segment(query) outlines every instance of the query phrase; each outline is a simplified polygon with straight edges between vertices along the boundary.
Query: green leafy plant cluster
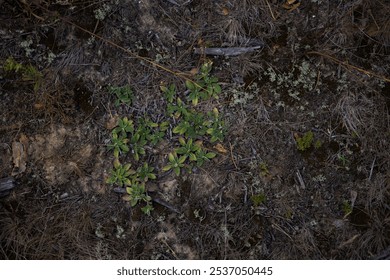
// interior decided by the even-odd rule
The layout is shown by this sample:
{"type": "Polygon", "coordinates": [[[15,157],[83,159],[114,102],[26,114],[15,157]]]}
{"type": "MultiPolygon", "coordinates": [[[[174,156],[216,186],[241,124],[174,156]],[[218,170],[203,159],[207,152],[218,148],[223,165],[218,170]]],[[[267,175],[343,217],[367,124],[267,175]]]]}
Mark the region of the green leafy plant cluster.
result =
{"type": "Polygon", "coordinates": [[[259,206],[266,201],[266,197],[265,194],[261,193],[257,194],[255,194],[250,197],[251,200],[253,204],[253,206],[257,207],[259,206]]]}
{"type": "Polygon", "coordinates": [[[43,77],[42,73],[38,71],[35,67],[29,64],[30,65],[24,65],[15,61],[13,57],[12,57],[7,58],[7,59],[3,65],[3,68],[5,72],[11,72],[20,73],[23,81],[25,81],[33,84],[33,88],[34,92],[37,92],[41,86],[43,81],[43,77]]]}
{"type": "Polygon", "coordinates": [[[218,96],[221,92],[221,88],[216,77],[210,76],[210,72],[212,68],[212,62],[207,62],[201,66],[199,73],[195,78],[196,82],[188,80],[186,82],[186,88],[190,91],[188,98],[192,103],[195,107],[201,100],[206,100],[213,97],[218,99],[218,96]]]}
{"type": "MultiPolygon", "coordinates": [[[[155,180],[158,176],[154,173],[155,168],[150,165],[149,151],[163,140],[171,140],[170,145],[172,150],[168,154],[166,165],[160,170],[164,172],[172,171],[179,177],[183,168],[190,172],[196,167],[200,167],[206,162],[216,157],[215,153],[206,148],[207,144],[223,140],[226,130],[225,124],[219,112],[216,108],[208,112],[201,106],[199,102],[217,98],[221,90],[217,78],[210,76],[211,63],[206,63],[201,68],[199,73],[194,81],[188,81],[184,84],[188,90],[184,93],[178,94],[176,85],[160,86],[166,105],[166,113],[164,117],[159,116],[160,121],[153,121],[153,116],[145,115],[132,118],[124,117],[119,119],[116,126],[111,130],[111,140],[108,146],[108,150],[112,151],[115,159],[113,168],[106,182],[126,189],[126,194],[123,198],[133,206],[140,204],[145,205],[140,209],[147,215],[153,210],[152,200],[147,191],[147,180],[155,180]],[[124,164],[119,163],[121,159],[129,160],[140,167],[132,169],[130,163],[124,164]]],[[[116,96],[115,105],[130,106],[133,100],[133,93],[129,87],[110,87],[109,91],[116,96]]]]}
{"type": "Polygon", "coordinates": [[[115,95],[116,96],[115,105],[118,106],[122,105],[122,104],[130,106],[133,100],[133,93],[132,89],[128,86],[118,87],[114,86],[110,86],[108,89],[110,93],[115,95]]]}
{"type": "Polygon", "coordinates": [[[307,131],[309,132],[305,132],[302,136],[296,136],[296,141],[297,149],[300,151],[305,151],[309,149],[313,146],[317,149],[321,147],[322,144],[320,140],[318,140],[314,141],[314,133],[311,131],[307,131]]]}
{"type": "Polygon", "coordinates": [[[127,194],[122,198],[126,201],[129,201],[131,206],[135,206],[139,203],[146,203],[141,209],[144,213],[149,215],[153,208],[151,201],[152,201],[151,197],[146,192],[145,184],[149,179],[153,180],[156,179],[156,175],[153,172],[154,168],[149,166],[148,163],[143,163],[145,164],[137,169],[138,170],[131,169],[131,165],[130,163],[123,165],[119,162],[118,158],[115,158],[114,163],[114,168],[109,176],[106,181],[109,184],[115,184],[121,187],[124,186],[127,194]]]}

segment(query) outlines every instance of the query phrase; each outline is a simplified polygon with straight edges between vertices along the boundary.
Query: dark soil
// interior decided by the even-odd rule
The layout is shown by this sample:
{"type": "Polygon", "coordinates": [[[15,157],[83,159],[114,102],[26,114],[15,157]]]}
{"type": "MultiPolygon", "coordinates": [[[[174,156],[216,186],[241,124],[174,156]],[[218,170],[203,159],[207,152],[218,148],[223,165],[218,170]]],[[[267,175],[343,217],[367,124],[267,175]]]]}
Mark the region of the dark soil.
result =
{"type": "MultiPolygon", "coordinates": [[[[20,1],[0,0],[0,178],[15,178],[15,188],[0,200],[0,259],[356,259],[387,258],[390,250],[390,4],[387,0],[356,0],[344,1],[316,0],[298,1],[290,5],[281,0],[208,1],[204,0],[20,1]],[[157,182],[147,184],[155,208],[149,216],[142,213],[139,206],[132,207],[106,182],[114,157],[107,149],[112,121],[119,116],[137,117],[145,114],[164,115],[160,85],[174,83],[184,93],[184,80],[209,59],[213,62],[213,75],[218,77],[223,89],[217,103],[228,130],[224,142],[209,147],[219,155],[201,168],[177,177],[172,173],[162,174],[157,182]],[[194,48],[251,47],[263,47],[237,56],[209,56],[194,53],[194,48]],[[109,85],[132,87],[136,98],[131,106],[114,106],[115,96],[108,92],[109,85]],[[33,66],[41,74],[31,79],[3,67],[10,57],[20,64],[33,66]],[[304,149],[299,144],[307,133],[312,133],[313,139],[304,149]]],[[[165,160],[170,148],[168,137],[155,156],[165,160]]]]}

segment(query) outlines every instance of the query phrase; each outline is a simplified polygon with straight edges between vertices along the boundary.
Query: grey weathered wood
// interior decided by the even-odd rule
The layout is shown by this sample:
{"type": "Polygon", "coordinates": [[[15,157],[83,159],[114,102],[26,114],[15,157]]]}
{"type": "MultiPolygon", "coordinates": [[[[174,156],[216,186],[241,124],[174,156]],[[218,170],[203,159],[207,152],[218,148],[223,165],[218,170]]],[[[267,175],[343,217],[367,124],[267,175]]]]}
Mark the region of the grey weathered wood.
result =
{"type": "Polygon", "coordinates": [[[194,51],[195,54],[216,55],[214,56],[235,56],[246,53],[255,51],[256,50],[260,49],[264,46],[260,46],[248,47],[239,47],[219,48],[195,48],[194,51]]]}
{"type": "Polygon", "coordinates": [[[3,197],[9,194],[11,190],[15,187],[15,181],[13,177],[8,177],[4,178],[1,178],[0,181],[0,197],[3,197]]]}

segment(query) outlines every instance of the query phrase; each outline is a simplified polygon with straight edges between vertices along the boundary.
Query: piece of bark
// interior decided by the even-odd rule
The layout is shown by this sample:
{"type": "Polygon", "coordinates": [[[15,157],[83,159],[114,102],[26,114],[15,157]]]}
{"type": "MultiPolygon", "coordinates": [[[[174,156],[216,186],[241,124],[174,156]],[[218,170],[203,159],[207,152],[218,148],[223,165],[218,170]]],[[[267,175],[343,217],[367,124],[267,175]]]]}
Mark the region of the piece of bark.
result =
{"type": "Polygon", "coordinates": [[[15,187],[15,181],[13,177],[8,177],[0,179],[0,197],[4,197],[9,194],[11,190],[15,187]]]}

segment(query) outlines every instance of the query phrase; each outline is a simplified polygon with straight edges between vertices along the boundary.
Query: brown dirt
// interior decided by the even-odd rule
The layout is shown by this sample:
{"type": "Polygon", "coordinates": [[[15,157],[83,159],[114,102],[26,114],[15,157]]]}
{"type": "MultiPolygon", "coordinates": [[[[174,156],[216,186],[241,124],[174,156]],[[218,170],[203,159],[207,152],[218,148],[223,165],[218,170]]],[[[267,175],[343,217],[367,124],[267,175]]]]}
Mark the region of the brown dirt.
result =
{"type": "MultiPolygon", "coordinates": [[[[390,119],[389,115],[390,99],[390,4],[383,0],[336,1],[324,0],[301,1],[296,10],[277,0],[209,1],[204,0],[88,1],[18,1],[0,0],[0,178],[14,177],[17,185],[9,196],[0,198],[0,259],[371,259],[390,249],[390,119]],[[147,186],[154,198],[154,210],[150,216],[143,215],[139,207],[130,207],[105,181],[112,166],[113,154],[107,150],[112,124],[119,116],[139,117],[148,114],[163,117],[163,99],[159,85],[173,83],[184,93],[184,76],[209,59],[214,63],[213,74],[219,77],[223,90],[217,104],[229,130],[222,145],[226,151],[209,146],[220,154],[212,161],[190,174],[184,171],[180,178],[168,173],[147,186]],[[263,49],[233,57],[194,55],[193,47],[250,47],[264,44],[263,49]],[[20,74],[8,72],[2,67],[9,56],[25,65],[32,64],[44,76],[34,91],[34,80],[23,79],[20,74]],[[136,95],[132,106],[114,107],[115,97],[107,92],[110,85],[130,85],[136,95]],[[310,148],[300,151],[296,142],[311,130],[315,139],[310,148]],[[265,200],[256,205],[251,198],[262,195],[265,200]]],[[[170,150],[168,137],[154,152],[151,161],[159,171],[170,150]]]]}

